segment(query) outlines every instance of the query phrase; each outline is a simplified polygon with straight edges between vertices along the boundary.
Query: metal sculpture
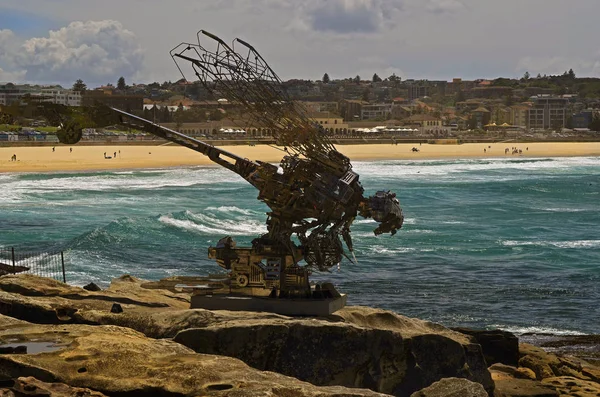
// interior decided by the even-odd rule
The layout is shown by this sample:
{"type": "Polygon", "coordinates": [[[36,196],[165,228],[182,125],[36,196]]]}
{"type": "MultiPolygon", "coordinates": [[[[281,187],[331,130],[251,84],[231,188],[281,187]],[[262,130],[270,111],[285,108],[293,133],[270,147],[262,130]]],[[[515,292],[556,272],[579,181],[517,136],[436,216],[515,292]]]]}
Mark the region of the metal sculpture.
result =
{"type": "MultiPolygon", "coordinates": [[[[180,133],[114,108],[108,109],[114,114],[120,115],[122,124],[138,128],[202,153],[218,164],[240,175],[259,191],[258,199],[268,205],[267,233],[253,240],[251,247],[238,248],[230,237],[222,238],[216,246],[209,248],[209,256],[230,272],[227,281],[220,280],[213,285],[213,292],[239,293],[256,296],[311,298],[335,294],[330,287],[316,290],[309,285],[308,277],[312,269],[325,271],[340,263],[345,255],[350,261],[354,259],[350,228],[357,215],[380,222],[374,234],[394,233],[401,228],[404,219],[396,194],[383,190],[366,198],[358,174],[353,171],[349,158],[337,151],[323,128],[308,116],[306,109],[290,99],[284,90],[280,79],[253,46],[237,38],[230,46],[214,35],[202,30],[198,34],[198,44],[183,43],[173,49],[171,55],[183,75],[182,62],[189,66],[203,86],[218,98],[224,98],[246,110],[246,116],[239,122],[244,126],[268,129],[285,152],[279,166],[257,160],[251,161],[180,133]],[[214,46],[209,50],[200,43],[202,37],[214,46]],[[342,239],[353,259],[346,256],[342,239]],[[294,236],[300,244],[293,243],[294,236]]],[[[73,137],[73,126],[67,124],[64,137],[73,137]]]]}

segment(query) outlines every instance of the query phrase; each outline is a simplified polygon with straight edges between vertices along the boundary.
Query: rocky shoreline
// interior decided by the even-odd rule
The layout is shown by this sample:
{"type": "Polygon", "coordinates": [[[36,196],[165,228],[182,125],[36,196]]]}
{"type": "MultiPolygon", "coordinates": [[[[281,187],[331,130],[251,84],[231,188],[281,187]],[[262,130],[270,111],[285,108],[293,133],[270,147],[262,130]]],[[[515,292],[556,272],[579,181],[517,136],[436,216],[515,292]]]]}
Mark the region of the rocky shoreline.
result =
{"type": "MultiPolygon", "coordinates": [[[[91,291],[32,275],[21,274],[0,276],[0,396],[42,395],[47,396],[190,396],[205,395],[256,396],[364,396],[387,395],[420,397],[449,396],[515,396],[600,396],[600,368],[569,353],[566,341],[555,354],[518,340],[514,335],[501,331],[451,330],[440,325],[369,307],[347,307],[328,317],[314,318],[295,318],[268,313],[213,311],[189,308],[189,294],[144,287],[145,281],[128,276],[115,279],[107,289],[91,291]]],[[[587,338],[588,348],[595,339],[587,338]]],[[[574,342],[585,346],[581,338],[574,342]]],[[[548,341],[560,345],[557,340],[548,341]]]]}

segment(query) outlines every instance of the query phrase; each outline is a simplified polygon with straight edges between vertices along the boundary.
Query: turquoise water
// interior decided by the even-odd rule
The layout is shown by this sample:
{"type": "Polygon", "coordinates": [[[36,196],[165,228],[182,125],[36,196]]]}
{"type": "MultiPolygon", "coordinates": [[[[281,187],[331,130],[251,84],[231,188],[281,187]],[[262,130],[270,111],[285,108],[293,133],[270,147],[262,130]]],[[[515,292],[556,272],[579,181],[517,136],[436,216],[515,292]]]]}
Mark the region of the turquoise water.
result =
{"type": "MultiPolygon", "coordinates": [[[[349,295],[349,303],[379,307],[452,326],[498,327],[516,332],[539,331],[554,333],[600,333],[600,158],[558,158],[536,159],[513,158],[463,160],[354,162],[368,195],[383,187],[397,192],[406,216],[405,227],[395,236],[373,236],[376,223],[359,218],[352,227],[358,264],[342,263],[339,271],[315,275],[314,279],[328,279],[349,295]]],[[[198,167],[136,171],[36,174],[0,174],[0,248],[14,246],[20,250],[66,250],[68,282],[80,286],[92,281],[106,286],[112,278],[127,273],[149,280],[174,275],[204,275],[220,269],[207,258],[207,248],[223,236],[231,235],[242,245],[265,231],[266,207],[256,200],[257,191],[236,175],[218,167],[198,167]]]]}

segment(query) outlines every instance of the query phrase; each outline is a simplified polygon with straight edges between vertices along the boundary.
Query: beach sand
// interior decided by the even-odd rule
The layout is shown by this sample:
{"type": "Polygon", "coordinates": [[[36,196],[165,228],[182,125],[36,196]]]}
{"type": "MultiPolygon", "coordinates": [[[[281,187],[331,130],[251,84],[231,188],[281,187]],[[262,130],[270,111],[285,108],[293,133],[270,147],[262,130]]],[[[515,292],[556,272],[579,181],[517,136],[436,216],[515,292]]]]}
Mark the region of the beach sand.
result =
{"type": "MultiPolygon", "coordinates": [[[[53,153],[52,147],[0,147],[0,172],[44,172],[152,168],[205,165],[214,165],[206,156],[187,148],[169,144],[161,146],[91,146],[75,145],[71,146],[57,145],[53,153]],[[14,153],[17,157],[17,161],[10,161],[14,153]]],[[[429,144],[392,144],[336,145],[337,149],[354,161],[376,160],[409,159],[421,160],[426,159],[461,158],[490,158],[543,157],[600,156],[600,142],[534,143],[519,143],[510,142],[488,144],[476,143],[457,145],[429,144]],[[505,154],[505,148],[517,147],[522,150],[522,154],[505,154]],[[420,148],[420,152],[411,152],[412,147],[420,148]]],[[[266,145],[248,146],[223,146],[222,149],[251,160],[259,160],[277,163],[285,153],[281,150],[266,145]]]]}

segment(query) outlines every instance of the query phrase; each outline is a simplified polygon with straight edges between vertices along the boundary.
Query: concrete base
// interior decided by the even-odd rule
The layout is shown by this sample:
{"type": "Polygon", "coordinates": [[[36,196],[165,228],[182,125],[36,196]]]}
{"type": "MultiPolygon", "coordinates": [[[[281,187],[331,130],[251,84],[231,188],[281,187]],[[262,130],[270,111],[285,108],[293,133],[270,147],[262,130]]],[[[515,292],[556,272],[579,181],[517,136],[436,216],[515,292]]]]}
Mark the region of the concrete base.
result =
{"type": "Polygon", "coordinates": [[[198,308],[213,310],[246,311],[268,312],[291,316],[327,316],[342,308],[346,305],[347,297],[344,293],[340,297],[328,299],[281,299],[237,296],[225,295],[203,295],[200,294],[191,296],[191,309],[198,308]]]}

